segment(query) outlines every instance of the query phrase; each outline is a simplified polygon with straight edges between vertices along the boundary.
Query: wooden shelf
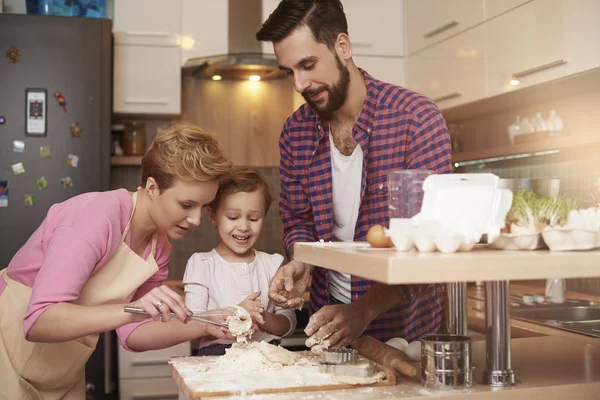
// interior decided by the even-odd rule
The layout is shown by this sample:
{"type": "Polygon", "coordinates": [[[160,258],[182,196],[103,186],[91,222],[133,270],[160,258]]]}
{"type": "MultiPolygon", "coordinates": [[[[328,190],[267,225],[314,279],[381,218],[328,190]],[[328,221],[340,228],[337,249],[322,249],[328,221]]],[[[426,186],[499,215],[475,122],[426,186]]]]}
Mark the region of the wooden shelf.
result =
{"type": "Polygon", "coordinates": [[[112,156],[111,159],[111,165],[114,166],[141,166],[141,164],[142,156],[112,156]]]}
{"type": "Polygon", "coordinates": [[[503,157],[522,154],[530,154],[554,150],[562,150],[585,146],[596,145],[600,145],[600,138],[581,137],[575,136],[564,136],[545,140],[485,149],[472,151],[455,153],[452,157],[453,162],[461,162],[477,160],[483,160],[498,157],[503,157]]]}
{"type": "Polygon", "coordinates": [[[573,252],[551,252],[547,250],[527,251],[504,251],[491,249],[485,245],[477,245],[472,251],[447,254],[437,252],[429,253],[410,252],[404,253],[388,250],[361,248],[351,243],[296,243],[294,250],[294,258],[299,261],[380,282],[390,284],[407,284],[509,280],[527,280],[551,278],[579,278],[600,276],[600,250],[573,252]]]}

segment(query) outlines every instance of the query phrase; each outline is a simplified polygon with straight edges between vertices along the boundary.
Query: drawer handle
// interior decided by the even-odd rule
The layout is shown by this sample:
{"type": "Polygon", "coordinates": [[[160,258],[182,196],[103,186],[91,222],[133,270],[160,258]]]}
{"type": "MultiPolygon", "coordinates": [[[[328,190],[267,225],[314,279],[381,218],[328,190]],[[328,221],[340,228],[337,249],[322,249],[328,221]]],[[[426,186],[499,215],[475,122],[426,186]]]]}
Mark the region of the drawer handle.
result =
{"type": "Polygon", "coordinates": [[[372,43],[362,42],[352,42],[352,46],[354,47],[361,48],[372,48],[373,46],[373,44],[372,43]]]}
{"type": "Polygon", "coordinates": [[[513,78],[518,78],[526,76],[538,72],[558,66],[562,65],[567,63],[567,61],[563,59],[561,59],[545,64],[528,69],[518,72],[513,74],[513,78]]]}
{"type": "Polygon", "coordinates": [[[168,365],[168,361],[164,360],[141,360],[137,361],[132,361],[132,365],[135,366],[145,366],[162,365],[166,366],[168,365]]]}
{"type": "Polygon", "coordinates": [[[169,103],[168,100],[160,99],[125,99],[125,103],[128,104],[154,104],[165,105],[169,103]]]}
{"type": "Polygon", "coordinates": [[[123,33],[127,36],[137,36],[158,37],[167,37],[171,35],[167,32],[161,32],[141,31],[126,31],[123,33]]]}
{"type": "Polygon", "coordinates": [[[429,32],[424,34],[423,36],[426,40],[441,33],[458,25],[460,23],[457,21],[451,21],[429,32]]]}
{"type": "Polygon", "coordinates": [[[458,91],[456,92],[450,93],[433,99],[432,98],[433,102],[437,103],[442,101],[449,100],[454,98],[459,97],[463,95],[463,93],[458,91]]]}

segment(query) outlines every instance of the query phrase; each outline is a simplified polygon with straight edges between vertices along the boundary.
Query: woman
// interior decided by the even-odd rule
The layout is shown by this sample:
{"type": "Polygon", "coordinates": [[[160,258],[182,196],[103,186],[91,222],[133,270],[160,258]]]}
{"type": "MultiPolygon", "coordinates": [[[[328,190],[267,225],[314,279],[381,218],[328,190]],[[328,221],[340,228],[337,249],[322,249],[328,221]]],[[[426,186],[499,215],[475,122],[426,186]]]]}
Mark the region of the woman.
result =
{"type": "Polygon", "coordinates": [[[230,335],[217,327],[190,320],[191,313],[180,296],[161,283],[166,279],[171,247],[167,238],[179,239],[193,226],[198,226],[206,207],[215,197],[221,177],[229,171],[231,166],[214,137],[195,126],[179,124],[172,126],[155,139],[142,161],[143,188],[132,194],[124,189],[83,194],[51,207],[46,218],[12,260],[7,269],[0,271],[0,367],[3,382],[0,386],[0,399],[84,399],[84,378],[85,364],[95,347],[99,333],[115,329],[124,347],[133,351],[163,348],[208,335],[232,340],[230,335]],[[126,305],[139,307],[151,314],[152,318],[125,313],[123,309],[126,305]],[[160,313],[168,315],[172,310],[177,316],[177,320],[160,322],[160,313]]]}

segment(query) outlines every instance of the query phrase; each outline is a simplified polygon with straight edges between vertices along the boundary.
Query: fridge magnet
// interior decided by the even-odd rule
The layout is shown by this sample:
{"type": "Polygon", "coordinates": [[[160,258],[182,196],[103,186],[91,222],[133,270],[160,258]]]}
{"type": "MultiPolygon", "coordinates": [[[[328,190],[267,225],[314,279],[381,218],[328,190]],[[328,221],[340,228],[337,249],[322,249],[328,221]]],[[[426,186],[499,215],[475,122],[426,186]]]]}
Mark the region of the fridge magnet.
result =
{"type": "Polygon", "coordinates": [[[7,180],[0,180],[0,207],[7,207],[8,205],[8,193],[9,189],[7,180]]]}
{"type": "Polygon", "coordinates": [[[35,204],[35,196],[30,194],[25,194],[24,197],[24,205],[28,207],[33,207],[35,204]]]}
{"type": "Polygon", "coordinates": [[[1,116],[0,117],[0,125],[3,125],[6,121],[5,117],[1,116]]]}
{"type": "Polygon", "coordinates": [[[21,52],[13,45],[12,44],[10,48],[6,53],[6,55],[8,62],[13,64],[19,62],[19,57],[21,56],[21,52]]]}
{"type": "Polygon", "coordinates": [[[15,175],[21,175],[25,173],[25,170],[22,162],[20,162],[12,165],[12,169],[15,175]]]}
{"type": "Polygon", "coordinates": [[[54,93],[54,95],[58,101],[60,107],[61,106],[63,108],[64,112],[67,112],[67,105],[66,101],[64,97],[61,93],[57,91],[57,92],[54,93]]]}
{"type": "Polygon", "coordinates": [[[36,180],[36,184],[39,190],[41,191],[47,188],[48,186],[48,182],[46,178],[42,176],[36,180]]]}
{"type": "Polygon", "coordinates": [[[68,154],[67,164],[71,167],[77,168],[79,160],[79,157],[76,155],[72,154],[68,154]]]}
{"type": "Polygon", "coordinates": [[[70,177],[66,177],[61,179],[60,184],[63,189],[67,188],[71,188],[73,185],[73,183],[70,177]]]}
{"type": "Polygon", "coordinates": [[[41,146],[40,149],[40,157],[43,158],[51,158],[52,156],[52,148],[49,146],[41,146]]]}
{"type": "Polygon", "coordinates": [[[73,137],[80,137],[83,130],[80,126],[78,122],[73,122],[71,125],[71,132],[73,137]]]}
{"type": "Polygon", "coordinates": [[[23,153],[25,148],[25,144],[23,141],[15,140],[13,143],[13,152],[18,153],[23,153]]]}

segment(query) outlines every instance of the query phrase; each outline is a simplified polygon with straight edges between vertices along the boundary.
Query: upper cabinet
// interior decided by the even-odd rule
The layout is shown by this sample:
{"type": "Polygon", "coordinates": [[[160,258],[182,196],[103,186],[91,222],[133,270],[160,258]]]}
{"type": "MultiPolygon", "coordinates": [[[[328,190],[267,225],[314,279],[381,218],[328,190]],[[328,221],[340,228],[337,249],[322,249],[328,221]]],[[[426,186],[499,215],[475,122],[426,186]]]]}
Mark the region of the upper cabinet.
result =
{"type": "Polygon", "coordinates": [[[485,41],[482,26],[478,26],[415,54],[409,57],[407,62],[408,68],[407,88],[423,94],[429,97],[441,108],[446,108],[476,100],[485,97],[486,78],[485,59],[485,41]]]}
{"type": "MultiPolygon", "coordinates": [[[[263,23],[267,20],[270,15],[277,7],[281,0],[262,0],[262,21],[263,23]]],[[[274,54],[273,46],[271,42],[262,42],[262,52],[266,54],[274,54]]]]}
{"type": "Polygon", "coordinates": [[[577,0],[574,5],[571,1],[563,0],[563,9],[564,49],[564,58],[566,62],[565,72],[572,74],[595,68],[600,67],[600,55],[599,46],[597,42],[600,37],[600,24],[597,19],[600,15],[600,1],[596,0],[577,0]]]}
{"type": "Polygon", "coordinates": [[[577,7],[562,0],[535,0],[485,23],[486,30],[488,61],[488,96],[491,96],[555,79],[566,75],[565,69],[568,63],[565,57],[564,34],[564,25],[563,16],[565,7],[577,7]]]}
{"type": "Polygon", "coordinates": [[[342,0],[348,24],[349,36],[351,40],[354,55],[387,56],[404,56],[404,2],[400,0],[379,0],[375,2],[360,0],[342,0]]]}
{"type": "Polygon", "coordinates": [[[433,44],[465,30],[484,21],[484,0],[406,0],[406,14],[407,54],[411,54],[433,44]]]}
{"type": "Polygon", "coordinates": [[[182,54],[182,66],[190,59],[224,54],[228,53],[228,1],[202,0],[182,0],[182,15],[179,17],[182,21],[181,42],[182,54]]]}
{"type": "Polygon", "coordinates": [[[114,2],[114,18],[113,29],[114,41],[113,110],[116,113],[153,114],[179,114],[181,110],[181,60],[182,0],[119,0],[114,2]]]}
{"type": "Polygon", "coordinates": [[[360,56],[353,56],[353,60],[356,65],[357,66],[365,70],[376,79],[400,86],[405,86],[405,59],[402,57],[382,57],[360,56]]]}
{"type": "Polygon", "coordinates": [[[486,20],[493,18],[518,6],[533,0],[485,0],[484,16],[486,20]]]}

